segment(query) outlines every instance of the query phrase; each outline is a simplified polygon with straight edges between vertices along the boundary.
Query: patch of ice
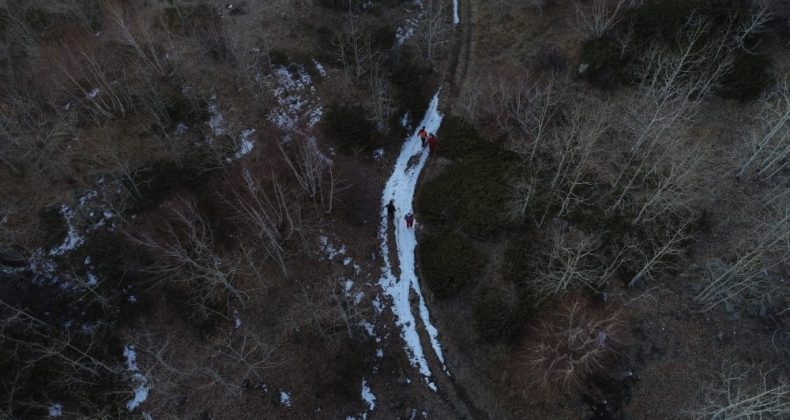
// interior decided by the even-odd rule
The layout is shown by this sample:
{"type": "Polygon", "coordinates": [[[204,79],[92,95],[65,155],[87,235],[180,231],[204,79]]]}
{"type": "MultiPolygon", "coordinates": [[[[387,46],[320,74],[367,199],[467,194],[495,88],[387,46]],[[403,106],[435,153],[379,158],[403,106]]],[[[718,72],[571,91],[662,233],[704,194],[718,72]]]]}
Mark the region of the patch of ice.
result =
{"type": "Polygon", "coordinates": [[[235,308],[233,311],[234,323],[234,328],[237,329],[241,327],[242,323],[238,312],[235,308]]]}
{"type": "Polygon", "coordinates": [[[408,129],[410,124],[410,116],[409,112],[406,112],[401,118],[400,122],[402,126],[403,127],[408,129]]]}
{"type": "Polygon", "coordinates": [[[326,255],[327,259],[331,260],[339,256],[345,255],[347,251],[345,245],[341,245],[339,248],[335,247],[330,241],[329,243],[329,237],[321,235],[319,239],[322,249],[326,255]]]}
{"type": "Polygon", "coordinates": [[[317,72],[318,72],[320,76],[324,77],[328,76],[327,75],[326,71],[323,65],[317,61],[318,60],[313,59],[313,62],[317,72]]]}
{"type": "Polygon", "coordinates": [[[385,152],[383,148],[377,148],[373,153],[373,159],[375,160],[379,160],[384,156],[385,152]]]}
{"type": "Polygon", "coordinates": [[[220,136],[226,133],[224,118],[219,111],[216,95],[213,95],[210,99],[209,104],[208,111],[210,115],[208,123],[212,133],[215,136],[220,136]]]}
{"type": "Polygon", "coordinates": [[[60,212],[66,222],[68,228],[67,235],[63,243],[59,246],[50,250],[50,255],[57,256],[61,255],[78,247],[84,243],[84,239],[79,235],[73,222],[76,213],[68,205],[62,205],[60,212]]]}
{"type": "Polygon", "coordinates": [[[376,404],[376,399],[365,379],[363,379],[362,383],[361,396],[363,400],[367,403],[368,409],[370,411],[374,411],[376,404]]]}
{"type": "Polygon", "coordinates": [[[249,129],[242,131],[239,148],[235,156],[237,160],[244,156],[250,153],[254,146],[254,142],[249,138],[257,131],[254,129],[249,129]]]}
{"type": "Polygon", "coordinates": [[[85,99],[87,100],[91,100],[97,97],[101,92],[102,91],[98,88],[95,88],[90,91],[90,92],[86,94],[85,99]]]}
{"type": "Polygon", "coordinates": [[[360,326],[365,329],[365,330],[368,334],[371,337],[375,337],[375,332],[373,324],[372,324],[366,320],[363,320],[359,322],[360,326]]]}
{"type": "Polygon", "coordinates": [[[291,396],[285,391],[280,390],[280,404],[290,408],[292,404],[291,396]]]}
{"type": "Polygon", "coordinates": [[[179,122],[176,127],[175,130],[175,134],[178,135],[182,135],[186,133],[189,129],[189,126],[183,122],[179,122]]]}
{"type": "Polygon", "coordinates": [[[59,403],[55,403],[49,407],[48,412],[49,417],[61,417],[62,415],[63,405],[59,403]]]}
{"type": "MultiPolygon", "coordinates": [[[[422,345],[417,329],[417,320],[412,312],[409,296],[412,292],[417,296],[419,307],[419,318],[428,333],[433,351],[441,362],[443,369],[447,372],[441,347],[438,341],[438,332],[431,322],[430,317],[415,270],[415,258],[416,238],[414,230],[406,227],[404,220],[398,219],[395,223],[395,233],[400,269],[400,276],[395,275],[389,258],[388,237],[389,219],[384,206],[392,199],[402,215],[412,210],[414,194],[419,175],[428,157],[428,151],[422,146],[416,131],[403,145],[392,174],[385,187],[381,203],[381,223],[379,233],[383,262],[383,271],[380,285],[392,302],[392,308],[411,364],[419,369],[429,387],[436,392],[436,385],[430,380],[431,371],[424,354],[422,345]],[[416,163],[411,162],[416,155],[417,159],[416,163]]],[[[438,111],[439,92],[433,98],[419,127],[425,126],[429,132],[437,132],[443,117],[438,111]]]]}
{"type": "Polygon", "coordinates": [[[136,357],[137,357],[135,349],[133,345],[128,345],[124,347],[124,355],[126,359],[127,369],[132,375],[132,379],[136,386],[134,392],[134,396],[131,400],[127,402],[126,407],[130,412],[134,410],[148,398],[148,393],[150,388],[146,377],[140,373],[137,363],[136,357]]]}

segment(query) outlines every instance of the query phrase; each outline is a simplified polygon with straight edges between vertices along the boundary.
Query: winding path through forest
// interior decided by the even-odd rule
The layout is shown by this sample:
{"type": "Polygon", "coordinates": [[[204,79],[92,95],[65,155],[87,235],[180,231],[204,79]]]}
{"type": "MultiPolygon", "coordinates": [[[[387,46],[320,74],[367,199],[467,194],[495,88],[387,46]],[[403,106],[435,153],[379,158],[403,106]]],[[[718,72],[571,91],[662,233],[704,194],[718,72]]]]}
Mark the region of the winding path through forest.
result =
{"type": "MultiPolygon", "coordinates": [[[[383,264],[380,285],[385,293],[391,300],[391,308],[411,365],[418,369],[429,388],[435,392],[457,412],[459,418],[486,418],[485,414],[479,410],[469,398],[464,388],[455,382],[447,368],[438,330],[432,323],[428,307],[422,292],[415,261],[417,243],[415,229],[406,228],[404,216],[413,209],[414,196],[420,174],[429,157],[428,148],[423,146],[417,132],[423,126],[429,134],[438,132],[444,116],[438,111],[441,88],[433,97],[421,122],[415,127],[415,131],[406,139],[382,194],[379,236],[383,264]],[[397,208],[394,220],[390,221],[385,208],[391,199],[397,208]],[[390,225],[393,225],[396,248],[391,254],[390,245],[390,225]],[[428,343],[430,350],[425,351],[428,343]]],[[[454,23],[460,30],[456,34],[456,46],[453,50],[453,73],[450,79],[450,88],[452,92],[465,80],[471,47],[471,29],[458,24],[458,3],[454,2],[454,23]]],[[[467,18],[473,14],[473,0],[465,0],[467,18]]],[[[415,220],[415,228],[419,226],[419,220],[415,220]]]]}

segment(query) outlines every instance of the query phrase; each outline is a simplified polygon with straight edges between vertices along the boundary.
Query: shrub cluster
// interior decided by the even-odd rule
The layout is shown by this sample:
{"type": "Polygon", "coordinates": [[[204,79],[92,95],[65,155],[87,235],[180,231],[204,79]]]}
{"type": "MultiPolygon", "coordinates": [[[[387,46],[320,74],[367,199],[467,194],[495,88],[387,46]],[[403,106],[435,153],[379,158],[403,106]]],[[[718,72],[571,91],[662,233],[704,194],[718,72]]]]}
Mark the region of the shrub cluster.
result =
{"type": "Polygon", "coordinates": [[[485,264],[485,257],[478,251],[470,240],[460,233],[447,231],[428,236],[422,240],[419,250],[420,265],[426,281],[430,289],[436,296],[441,298],[451,296],[472,282],[475,278],[481,274],[485,264]]]}
{"type": "MultiPolygon", "coordinates": [[[[669,50],[675,49],[689,30],[697,30],[696,24],[690,24],[692,18],[697,17],[702,20],[703,29],[702,40],[711,40],[722,36],[724,32],[738,27],[754,11],[747,1],[736,0],[657,0],[646,2],[642,5],[627,12],[615,29],[616,34],[587,42],[582,45],[581,62],[590,65],[583,76],[594,86],[604,89],[609,89],[635,82],[635,67],[639,62],[640,54],[656,44],[669,50]],[[623,45],[622,39],[629,39],[628,45],[623,45]]],[[[744,51],[744,47],[755,48],[759,47],[761,34],[756,34],[732,52],[734,60],[731,68],[721,81],[718,94],[725,98],[738,100],[743,102],[755,99],[773,81],[769,73],[770,61],[764,54],[744,51]]]]}
{"type": "Polygon", "coordinates": [[[354,104],[348,105],[335,103],[330,106],[326,113],[323,125],[325,135],[344,152],[352,152],[368,150],[375,144],[376,128],[370,117],[370,112],[363,106],[354,104]]]}
{"type": "MultiPolygon", "coordinates": [[[[516,157],[503,151],[497,154],[486,156],[470,156],[466,159],[453,162],[446,171],[424,184],[417,197],[417,209],[422,219],[431,223],[459,228],[469,235],[480,238],[491,237],[502,229],[513,224],[506,210],[510,192],[509,181],[510,175],[517,163],[516,157]]],[[[439,143],[439,148],[443,148],[443,143],[439,143]]]]}
{"type": "Polygon", "coordinates": [[[490,288],[483,288],[476,294],[473,310],[474,325],[478,335],[482,340],[492,343],[510,342],[517,337],[525,320],[524,313],[519,306],[514,305],[508,293],[500,289],[490,288]]]}

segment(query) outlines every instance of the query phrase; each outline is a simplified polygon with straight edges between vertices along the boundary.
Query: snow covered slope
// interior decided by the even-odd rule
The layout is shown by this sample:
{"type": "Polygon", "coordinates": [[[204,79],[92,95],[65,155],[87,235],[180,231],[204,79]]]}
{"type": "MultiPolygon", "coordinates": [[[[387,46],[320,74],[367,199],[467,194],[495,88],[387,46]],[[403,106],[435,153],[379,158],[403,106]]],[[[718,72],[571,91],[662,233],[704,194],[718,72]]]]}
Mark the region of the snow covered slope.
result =
{"type": "MultiPolygon", "coordinates": [[[[382,198],[381,224],[379,234],[384,262],[383,273],[380,283],[384,291],[392,299],[392,309],[412,365],[418,368],[431,389],[436,390],[436,386],[431,380],[431,373],[418,332],[418,323],[409,301],[409,295],[413,290],[418,300],[418,318],[430,339],[430,345],[445,371],[444,358],[438,338],[438,331],[431,323],[428,308],[423,297],[415,268],[415,249],[417,244],[414,230],[406,227],[404,217],[412,208],[416,184],[420,173],[428,157],[428,149],[423,147],[416,131],[412,136],[406,139],[391,176],[386,184],[382,198]],[[397,210],[395,220],[395,234],[399,267],[393,271],[388,242],[389,221],[384,207],[390,200],[394,201],[397,210]]],[[[423,120],[415,129],[419,130],[423,125],[429,133],[435,133],[439,128],[443,117],[438,111],[439,95],[438,91],[431,102],[423,120]]],[[[415,226],[420,221],[416,219],[415,226]]]]}

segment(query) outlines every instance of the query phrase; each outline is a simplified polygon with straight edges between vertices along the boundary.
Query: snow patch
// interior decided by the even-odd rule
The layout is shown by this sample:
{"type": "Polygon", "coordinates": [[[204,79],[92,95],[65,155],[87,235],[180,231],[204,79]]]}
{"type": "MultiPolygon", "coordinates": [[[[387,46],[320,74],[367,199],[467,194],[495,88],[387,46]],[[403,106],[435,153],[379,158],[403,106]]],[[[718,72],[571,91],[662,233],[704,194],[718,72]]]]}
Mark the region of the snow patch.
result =
{"type": "Polygon", "coordinates": [[[290,395],[285,391],[280,390],[280,404],[290,408],[292,405],[292,400],[290,395]]]}
{"type": "Polygon", "coordinates": [[[456,25],[461,22],[460,21],[458,7],[458,0],[453,0],[453,24],[456,25]]]}
{"type": "Polygon", "coordinates": [[[321,77],[326,77],[327,75],[326,71],[322,64],[317,61],[318,60],[313,59],[313,62],[317,72],[318,72],[321,77]]]}
{"type": "Polygon", "coordinates": [[[322,251],[326,254],[326,259],[331,260],[335,258],[346,254],[347,250],[344,244],[338,248],[330,242],[328,237],[321,235],[319,239],[321,246],[322,251]]]}
{"type": "Polygon", "coordinates": [[[302,65],[298,65],[294,73],[284,66],[275,66],[272,77],[274,86],[272,93],[277,104],[269,114],[267,118],[279,128],[285,130],[291,130],[303,125],[311,128],[319,122],[323,114],[323,110],[311,78],[302,65]]]}
{"type": "Polygon", "coordinates": [[[86,94],[85,99],[87,100],[91,100],[97,97],[101,92],[102,91],[98,88],[95,88],[90,91],[90,92],[86,94]]]}
{"type": "Polygon", "coordinates": [[[214,95],[210,98],[208,110],[210,117],[208,123],[212,133],[215,137],[220,136],[226,133],[226,129],[225,125],[224,118],[219,111],[216,95],[214,95]]]}
{"type": "Polygon", "coordinates": [[[242,131],[241,136],[238,152],[235,155],[236,159],[239,159],[244,156],[250,153],[254,146],[254,142],[249,138],[257,131],[254,129],[249,129],[242,131]]]}
{"type": "Polygon", "coordinates": [[[363,379],[362,383],[361,396],[368,406],[368,411],[374,411],[376,404],[376,397],[372,392],[366,380],[363,379]]]}
{"type": "Polygon", "coordinates": [[[63,405],[59,403],[55,403],[49,407],[48,412],[49,417],[61,417],[62,415],[63,405]]]}
{"type": "Polygon", "coordinates": [[[134,410],[148,398],[148,393],[150,388],[146,377],[140,373],[136,360],[137,355],[133,345],[128,345],[124,347],[124,355],[126,359],[127,369],[131,374],[133,382],[137,385],[134,391],[134,396],[131,400],[127,402],[126,407],[130,412],[134,410]]]}
{"type": "Polygon", "coordinates": [[[401,118],[400,122],[402,127],[407,129],[408,130],[409,129],[410,121],[410,116],[409,112],[406,112],[401,118]]]}
{"type": "Polygon", "coordinates": [[[373,153],[373,159],[375,160],[379,160],[383,157],[385,153],[383,148],[377,148],[373,153]]]}
{"type": "MultiPolygon", "coordinates": [[[[392,302],[391,308],[396,319],[396,325],[400,328],[405,347],[411,364],[419,369],[429,387],[436,392],[437,386],[430,380],[431,374],[417,329],[417,320],[412,311],[409,297],[412,292],[417,296],[419,317],[429,336],[431,347],[442,364],[442,368],[447,372],[441,346],[438,340],[438,330],[431,324],[429,312],[423,296],[415,268],[415,260],[416,238],[414,230],[406,228],[405,221],[398,218],[395,222],[395,235],[400,266],[400,276],[395,275],[389,258],[388,237],[389,219],[384,206],[392,199],[401,215],[412,210],[414,193],[419,175],[428,157],[428,150],[422,146],[416,132],[405,141],[392,174],[385,187],[381,203],[381,223],[379,233],[382,254],[384,262],[380,282],[382,289],[392,302]],[[416,155],[416,163],[411,162],[416,155]]],[[[429,132],[437,132],[443,117],[438,111],[439,92],[433,98],[419,127],[425,126],[429,132]]]]}
{"type": "Polygon", "coordinates": [[[235,308],[233,311],[234,323],[234,328],[237,329],[241,327],[242,323],[238,312],[235,308]]]}
{"type": "Polygon", "coordinates": [[[414,4],[420,9],[420,13],[416,16],[412,17],[408,19],[403,23],[397,26],[396,31],[396,41],[398,46],[402,46],[407,40],[413,36],[417,28],[420,19],[424,13],[423,6],[421,1],[415,1],[414,4]]]}
{"type": "Polygon", "coordinates": [[[62,244],[54,249],[50,250],[50,255],[57,256],[61,255],[78,247],[84,243],[84,238],[80,236],[75,227],[73,221],[75,213],[68,205],[62,205],[60,212],[66,222],[68,229],[67,236],[62,244]]]}

